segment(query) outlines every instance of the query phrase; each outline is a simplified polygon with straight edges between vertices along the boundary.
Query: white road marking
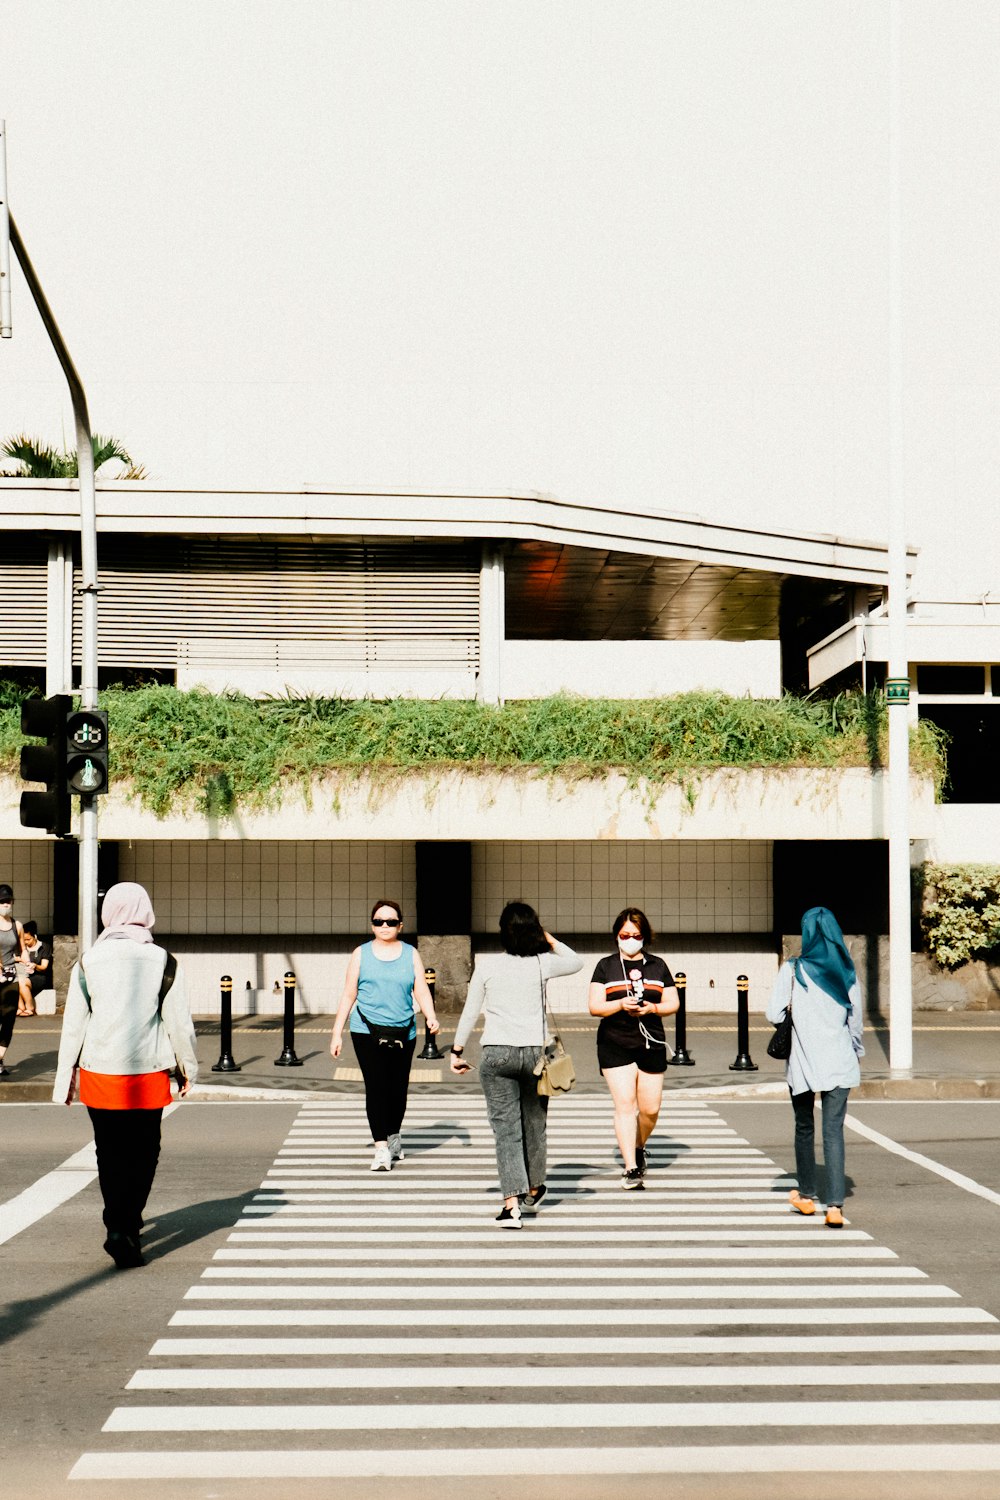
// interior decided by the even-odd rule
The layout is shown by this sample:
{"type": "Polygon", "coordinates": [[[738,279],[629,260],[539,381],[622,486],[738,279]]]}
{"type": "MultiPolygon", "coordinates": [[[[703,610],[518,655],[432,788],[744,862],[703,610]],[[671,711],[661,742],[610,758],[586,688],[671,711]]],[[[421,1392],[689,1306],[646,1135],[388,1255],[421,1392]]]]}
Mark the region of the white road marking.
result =
{"type": "MultiPolygon", "coordinates": [[[[584,1213],[561,1216],[555,1221],[550,1215],[544,1231],[557,1234],[579,1227],[581,1221],[591,1220],[591,1230],[599,1236],[609,1230],[657,1229],[662,1226],[754,1226],[775,1225],[776,1215],[772,1210],[736,1209],[706,1213],[705,1208],[661,1205],[659,1213],[652,1211],[631,1216],[627,1209],[591,1216],[584,1213]]],[[[325,1225],[335,1226],[339,1230],[357,1229],[372,1225],[370,1216],[351,1214],[346,1208],[337,1215],[320,1216],[304,1213],[270,1216],[262,1220],[258,1215],[242,1221],[236,1226],[240,1232],[249,1224],[256,1226],[266,1223],[278,1229],[319,1228],[325,1225]]],[[[430,1221],[441,1226],[453,1224],[458,1228],[469,1228],[473,1218],[481,1218],[481,1210],[474,1207],[453,1207],[418,1213],[408,1210],[404,1219],[393,1223],[393,1230],[409,1236],[411,1230],[430,1221]]],[[[783,1231],[793,1223],[787,1211],[778,1213],[778,1227],[783,1231]]]]}
{"type": "MultiPolygon", "coordinates": [[[[208,1266],[201,1273],[203,1278],[232,1279],[240,1278],[307,1279],[337,1278],[344,1284],[354,1283],[355,1292],[370,1289],[371,1274],[367,1267],[331,1261],[327,1266],[208,1266]]],[[[794,1275],[801,1291],[801,1282],[836,1275],[841,1285],[845,1280],[870,1278],[925,1280],[927,1273],[915,1267],[906,1266],[794,1266],[794,1275]]],[[[727,1280],[736,1277],[744,1281],[780,1280],[790,1275],[789,1266],[697,1266],[689,1269],[701,1279],[727,1280]]],[[[421,1266],[418,1273],[420,1281],[449,1280],[464,1274],[475,1278],[480,1286],[486,1269],[478,1259],[463,1269],[461,1264],[421,1266]]],[[[505,1284],[533,1278],[551,1286],[552,1272],[548,1266],[512,1266],[504,1263],[498,1270],[505,1284]]],[[[560,1267],[560,1280],[585,1279],[593,1276],[592,1265],[560,1267]]],[[[644,1260],[643,1271],[648,1273],[654,1268],[644,1260]]],[[[674,1267],[668,1267],[672,1274],[678,1274],[674,1267]]]]}
{"type": "MultiPolygon", "coordinates": [[[[722,1366],[718,1365],[502,1366],[495,1363],[480,1367],[435,1367],[432,1373],[433,1389],[533,1387],[654,1390],[669,1387],[692,1388],[762,1386],[790,1387],[809,1386],[839,1388],[852,1386],[957,1385],[997,1385],[1000,1381],[999,1363],[959,1365],[907,1364],[722,1366]]],[[[428,1388],[430,1373],[424,1366],[327,1367],[236,1367],[226,1368],[147,1369],[136,1372],[126,1385],[127,1390],[225,1390],[300,1389],[387,1390],[428,1388]]]]}
{"type": "Polygon", "coordinates": [[[0,1207],[0,1244],[4,1243],[40,1220],[74,1196],[97,1178],[94,1143],[90,1142],[63,1162],[0,1207]]]}
{"type": "MultiPolygon", "coordinates": [[[[957,1298],[960,1294],[946,1286],[923,1283],[916,1285],[853,1285],[847,1290],[841,1282],[809,1285],[807,1292],[800,1284],[737,1284],[706,1285],[655,1281],[643,1267],[639,1272],[643,1301],[718,1298],[735,1300],[748,1299],[800,1300],[804,1297],[830,1299],[874,1299],[878,1298],[933,1299],[957,1298]]],[[[546,1283],[538,1285],[485,1285],[480,1281],[466,1285],[452,1284],[444,1286],[382,1286],[381,1297],[391,1301],[419,1301],[438,1300],[515,1302],[533,1300],[592,1300],[607,1303],[607,1284],[556,1286],[546,1283]]],[[[274,1285],[206,1286],[198,1283],[185,1292],[185,1300],[275,1300],[356,1301],[361,1288],[357,1285],[318,1286],[274,1285]]]]}
{"type": "Polygon", "coordinates": [[[71,1472],[70,1479],[234,1479],[460,1477],[596,1475],[699,1473],[786,1473],[841,1472],[882,1474],[900,1472],[931,1473],[996,1473],[1000,1468],[1000,1444],[880,1444],[863,1447],[841,1444],[752,1447],[742,1444],[727,1448],[712,1444],[682,1447],[566,1448],[527,1448],[515,1443],[507,1448],[387,1450],[308,1450],[278,1451],[243,1448],[218,1452],[84,1453],[71,1472]]]}
{"type": "MultiPolygon", "coordinates": [[[[673,1326],[730,1326],[768,1324],[809,1328],[821,1325],[908,1324],[936,1323],[951,1324],[995,1323],[999,1320],[985,1309],[967,1306],[858,1308],[848,1306],[814,1307],[806,1303],[795,1308],[742,1309],[724,1308],[661,1308],[642,1305],[615,1307],[623,1322],[632,1326],[668,1325],[673,1326]]],[[[199,1311],[181,1310],[170,1316],[169,1327],[331,1327],[354,1328],[399,1327],[403,1322],[402,1311],[381,1308],[332,1309],[255,1309],[199,1311]]],[[[507,1309],[408,1309],[405,1315],[406,1327],[507,1327],[511,1321],[507,1309]]],[[[531,1326],[564,1326],[574,1318],[572,1310],[540,1308],[531,1312],[531,1326]]]]}
{"type": "Polygon", "coordinates": [[[856,1133],[898,1156],[928,1170],[967,1192],[982,1198],[995,1205],[1000,1205],[1000,1194],[978,1183],[974,1180],[922,1154],[911,1150],[851,1116],[847,1114],[844,1124],[856,1133]]]}
{"type": "MultiPolygon", "coordinates": [[[[507,1235],[501,1247],[502,1232],[497,1231],[490,1238],[490,1248],[475,1248],[475,1264],[484,1265],[494,1262],[508,1264],[526,1260],[531,1263],[584,1261],[592,1265],[594,1260],[593,1249],[540,1244],[524,1231],[518,1236],[507,1235]]],[[[884,1246],[845,1244],[840,1231],[837,1239],[807,1245],[755,1246],[755,1258],[786,1261],[855,1259],[859,1260],[896,1259],[895,1252],[884,1246]]],[[[335,1247],[319,1249],[309,1247],[277,1248],[267,1246],[250,1249],[221,1247],[214,1252],[215,1260],[269,1261],[322,1261],[335,1265],[342,1261],[335,1247]]],[[[659,1244],[643,1249],[643,1265],[649,1267],[661,1262],[707,1260],[746,1262],[747,1248],[725,1245],[689,1245],[679,1248],[659,1244]]],[[[433,1262],[441,1265],[448,1258],[441,1249],[422,1246],[406,1246],[406,1263],[433,1262]]],[[[366,1264],[387,1263],[399,1266],[399,1249],[382,1246],[365,1247],[364,1256],[366,1264]]],[[[469,1253],[462,1253],[459,1264],[470,1264],[469,1253]]]]}
{"type": "MultiPolygon", "coordinates": [[[[1000,1424],[1000,1400],[908,1400],[795,1401],[793,1413],[787,1401],[765,1402],[505,1402],[392,1404],[393,1429],[425,1431],[523,1429],[682,1427],[686,1429],[833,1426],[848,1430],[875,1426],[916,1427],[1000,1424]]],[[[381,1405],[262,1405],[137,1406],[115,1408],[104,1425],[104,1432],[341,1431],[382,1432],[386,1415],[381,1405]]]]}
{"type": "MultiPolygon", "coordinates": [[[[794,1237],[813,1237],[826,1231],[822,1221],[814,1227],[805,1221],[801,1223],[776,1224],[767,1229],[744,1229],[735,1225],[725,1229],[670,1229],[657,1231],[657,1239],[666,1242],[685,1242],[738,1241],[755,1244],[776,1244],[794,1237]]],[[[276,1231],[233,1231],[228,1238],[233,1244],[289,1244],[363,1244],[370,1240],[383,1240],[385,1232],[377,1223],[368,1230],[276,1231]]],[[[491,1224],[480,1230],[410,1230],[406,1242],[415,1246],[432,1244],[473,1246],[478,1244],[495,1243],[498,1233],[510,1233],[491,1224]]],[[[568,1244],[602,1241],[634,1243],[636,1228],[623,1231],[598,1229],[553,1229],[543,1224],[532,1225],[529,1231],[535,1238],[555,1240],[568,1244]]],[[[844,1229],[836,1231],[840,1242],[870,1240],[866,1231],[844,1229]]]]}
{"type": "Polygon", "coordinates": [[[805,1336],[800,1330],[780,1335],[713,1335],[657,1336],[640,1335],[452,1336],[365,1337],[352,1333],[338,1336],[179,1336],[159,1338],[150,1349],[150,1357],[311,1357],[358,1355],[377,1358],[396,1357],[511,1356],[519,1358],[535,1355],[605,1356],[609,1354],[675,1356],[797,1354],[804,1350],[825,1354],[950,1353],[1000,1354],[1000,1335],[979,1333],[844,1335],[819,1332],[805,1336]]]}
{"type": "MultiPolygon", "coordinates": [[[[0,1206],[0,1244],[5,1243],[42,1219],[73,1197],[97,1178],[97,1172],[94,1143],[91,1141],[56,1167],[38,1179],[20,1193],[0,1206]]],[[[163,1118],[167,1117],[177,1106],[176,1101],[164,1109],[163,1118]]]]}

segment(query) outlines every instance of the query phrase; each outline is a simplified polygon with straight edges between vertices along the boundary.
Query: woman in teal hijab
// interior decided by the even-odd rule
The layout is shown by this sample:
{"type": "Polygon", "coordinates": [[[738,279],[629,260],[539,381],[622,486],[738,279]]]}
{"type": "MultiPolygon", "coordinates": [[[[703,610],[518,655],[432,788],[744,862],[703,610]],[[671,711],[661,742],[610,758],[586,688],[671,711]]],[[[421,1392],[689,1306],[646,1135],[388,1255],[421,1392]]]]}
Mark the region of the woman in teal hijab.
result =
{"type": "Polygon", "coordinates": [[[846,947],[840,926],[833,914],[826,907],[812,907],[804,915],[801,922],[802,942],[801,955],[793,961],[798,982],[804,984],[803,973],[848,1010],[851,1006],[850,991],[857,981],[855,966],[846,947]]]}
{"type": "Polygon", "coordinates": [[[843,1128],[850,1089],[860,1083],[859,1057],[863,1055],[861,994],[856,972],[836,918],[826,907],[813,907],[802,917],[802,948],[800,956],[782,964],[767,1009],[768,1020],[777,1025],[791,1008],[793,1046],[785,1069],[795,1117],[795,1149],[798,1186],[789,1196],[794,1211],[809,1215],[815,1213],[816,1177],[814,1110],[816,1092],[821,1095],[823,1146],[826,1181],[826,1224],[833,1229],[844,1226],[842,1210],[846,1190],[843,1128]]]}

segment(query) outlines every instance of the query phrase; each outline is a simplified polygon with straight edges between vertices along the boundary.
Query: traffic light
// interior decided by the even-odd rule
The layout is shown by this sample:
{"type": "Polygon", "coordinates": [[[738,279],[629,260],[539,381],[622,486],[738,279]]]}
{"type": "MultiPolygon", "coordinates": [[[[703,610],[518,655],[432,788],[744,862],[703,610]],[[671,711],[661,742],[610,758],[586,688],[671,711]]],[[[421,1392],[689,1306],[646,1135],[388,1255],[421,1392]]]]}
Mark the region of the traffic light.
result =
{"type": "Polygon", "coordinates": [[[82,709],[69,714],[66,724],[66,779],[69,790],[82,795],[106,793],[108,786],[108,714],[103,711],[82,709]]]}
{"type": "Polygon", "coordinates": [[[25,745],[20,751],[20,775],[23,780],[44,783],[46,791],[23,791],[20,800],[20,821],[23,827],[42,828],[60,837],[69,836],[71,829],[71,799],[66,777],[66,736],[67,720],[72,708],[72,698],[65,693],[45,699],[28,698],[21,704],[21,729],[23,734],[46,739],[46,745],[25,745]]]}

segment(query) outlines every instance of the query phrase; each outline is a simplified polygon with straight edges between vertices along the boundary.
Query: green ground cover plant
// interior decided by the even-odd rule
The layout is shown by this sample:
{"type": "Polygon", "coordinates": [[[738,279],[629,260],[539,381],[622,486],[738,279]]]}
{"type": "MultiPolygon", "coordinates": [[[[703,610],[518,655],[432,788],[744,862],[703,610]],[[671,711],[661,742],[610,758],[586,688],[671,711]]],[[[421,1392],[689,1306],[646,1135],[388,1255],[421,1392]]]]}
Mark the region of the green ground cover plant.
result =
{"type": "Polygon", "coordinates": [[[1000,865],[966,864],[944,866],[929,864],[923,867],[924,901],[921,922],[925,944],[928,951],[942,967],[953,970],[972,959],[985,957],[1000,946],[1000,865]]]}
{"type": "MultiPolygon", "coordinates": [[[[277,805],[286,790],[310,789],[332,773],[365,774],[387,786],[404,774],[460,768],[471,773],[502,771],[580,778],[622,771],[634,785],[644,780],[652,791],[670,781],[681,782],[693,797],[699,773],[719,768],[881,766],[886,744],[885,702],[881,695],[844,694],[826,701],[788,696],[776,700],[736,698],[719,693],[690,693],[644,701],[592,700],[564,696],[495,706],[448,700],[357,701],[311,697],[259,700],[158,686],[103,691],[100,704],[110,712],[111,779],[128,783],[143,805],[161,815],[185,805],[218,814],[277,805]]],[[[20,736],[17,707],[24,688],[0,681],[0,766],[15,772],[20,736]]],[[[930,726],[921,725],[912,738],[912,768],[943,785],[944,765],[939,740],[930,726]]]]}

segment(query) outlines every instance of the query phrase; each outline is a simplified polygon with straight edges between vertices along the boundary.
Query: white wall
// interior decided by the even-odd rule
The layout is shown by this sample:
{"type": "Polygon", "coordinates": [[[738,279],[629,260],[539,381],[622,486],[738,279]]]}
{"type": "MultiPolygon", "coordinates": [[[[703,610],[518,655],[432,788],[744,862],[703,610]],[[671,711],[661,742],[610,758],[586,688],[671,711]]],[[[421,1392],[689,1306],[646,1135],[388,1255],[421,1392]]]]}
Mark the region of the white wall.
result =
{"type": "Polygon", "coordinates": [[[781,645],[776,641],[722,642],[662,641],[505,641],[502,648],[502,691],[506,699],[546,697],[563,691],[587,697],[640,699],[696,690],[713,690],[763,699],[781,696],[781,645]]]}
{"type": "Polygon", "coordinates": [[[40,932],[47,934],[51,933],[52,909],[53,840],[26,839],[0,839],[0,883],[10,884],[14,892],[14,914],[19,921],[34,919],[38,924],[40,932]]]}
{"type": "Polygon", "coordinates": [[[370,908],[381,896],[399,901],[411,928],[415,920],[415,866],[412,842],[251,841],[218,843],[187,841],[123,843],[120,848],[119,879],[139,881],[151,892],[159,932],[175,934],[227,933],[252,935],[262,933],[367,935],[370,908]]]}
{"type": "Polygon", "coordinates": [[[500,910],[507,901],[520,898],[535,907],[552,931],[606,934],[616,913],[628,903],[644,909],[658,933],[699,933],[770,932],[772,921],[771,842],[707,841],[691,844],[674,841],[637,844],[585,841],[538,843],[516,841],[473,844],[473,930],[495,933],[500,910]]]}
{"type": "Polygon", "coordinates": [[[935,806],[932,835],[917,852],[920,857],[942,863],[1000,863],[1000,804],[946,804],[935,806]]]}

